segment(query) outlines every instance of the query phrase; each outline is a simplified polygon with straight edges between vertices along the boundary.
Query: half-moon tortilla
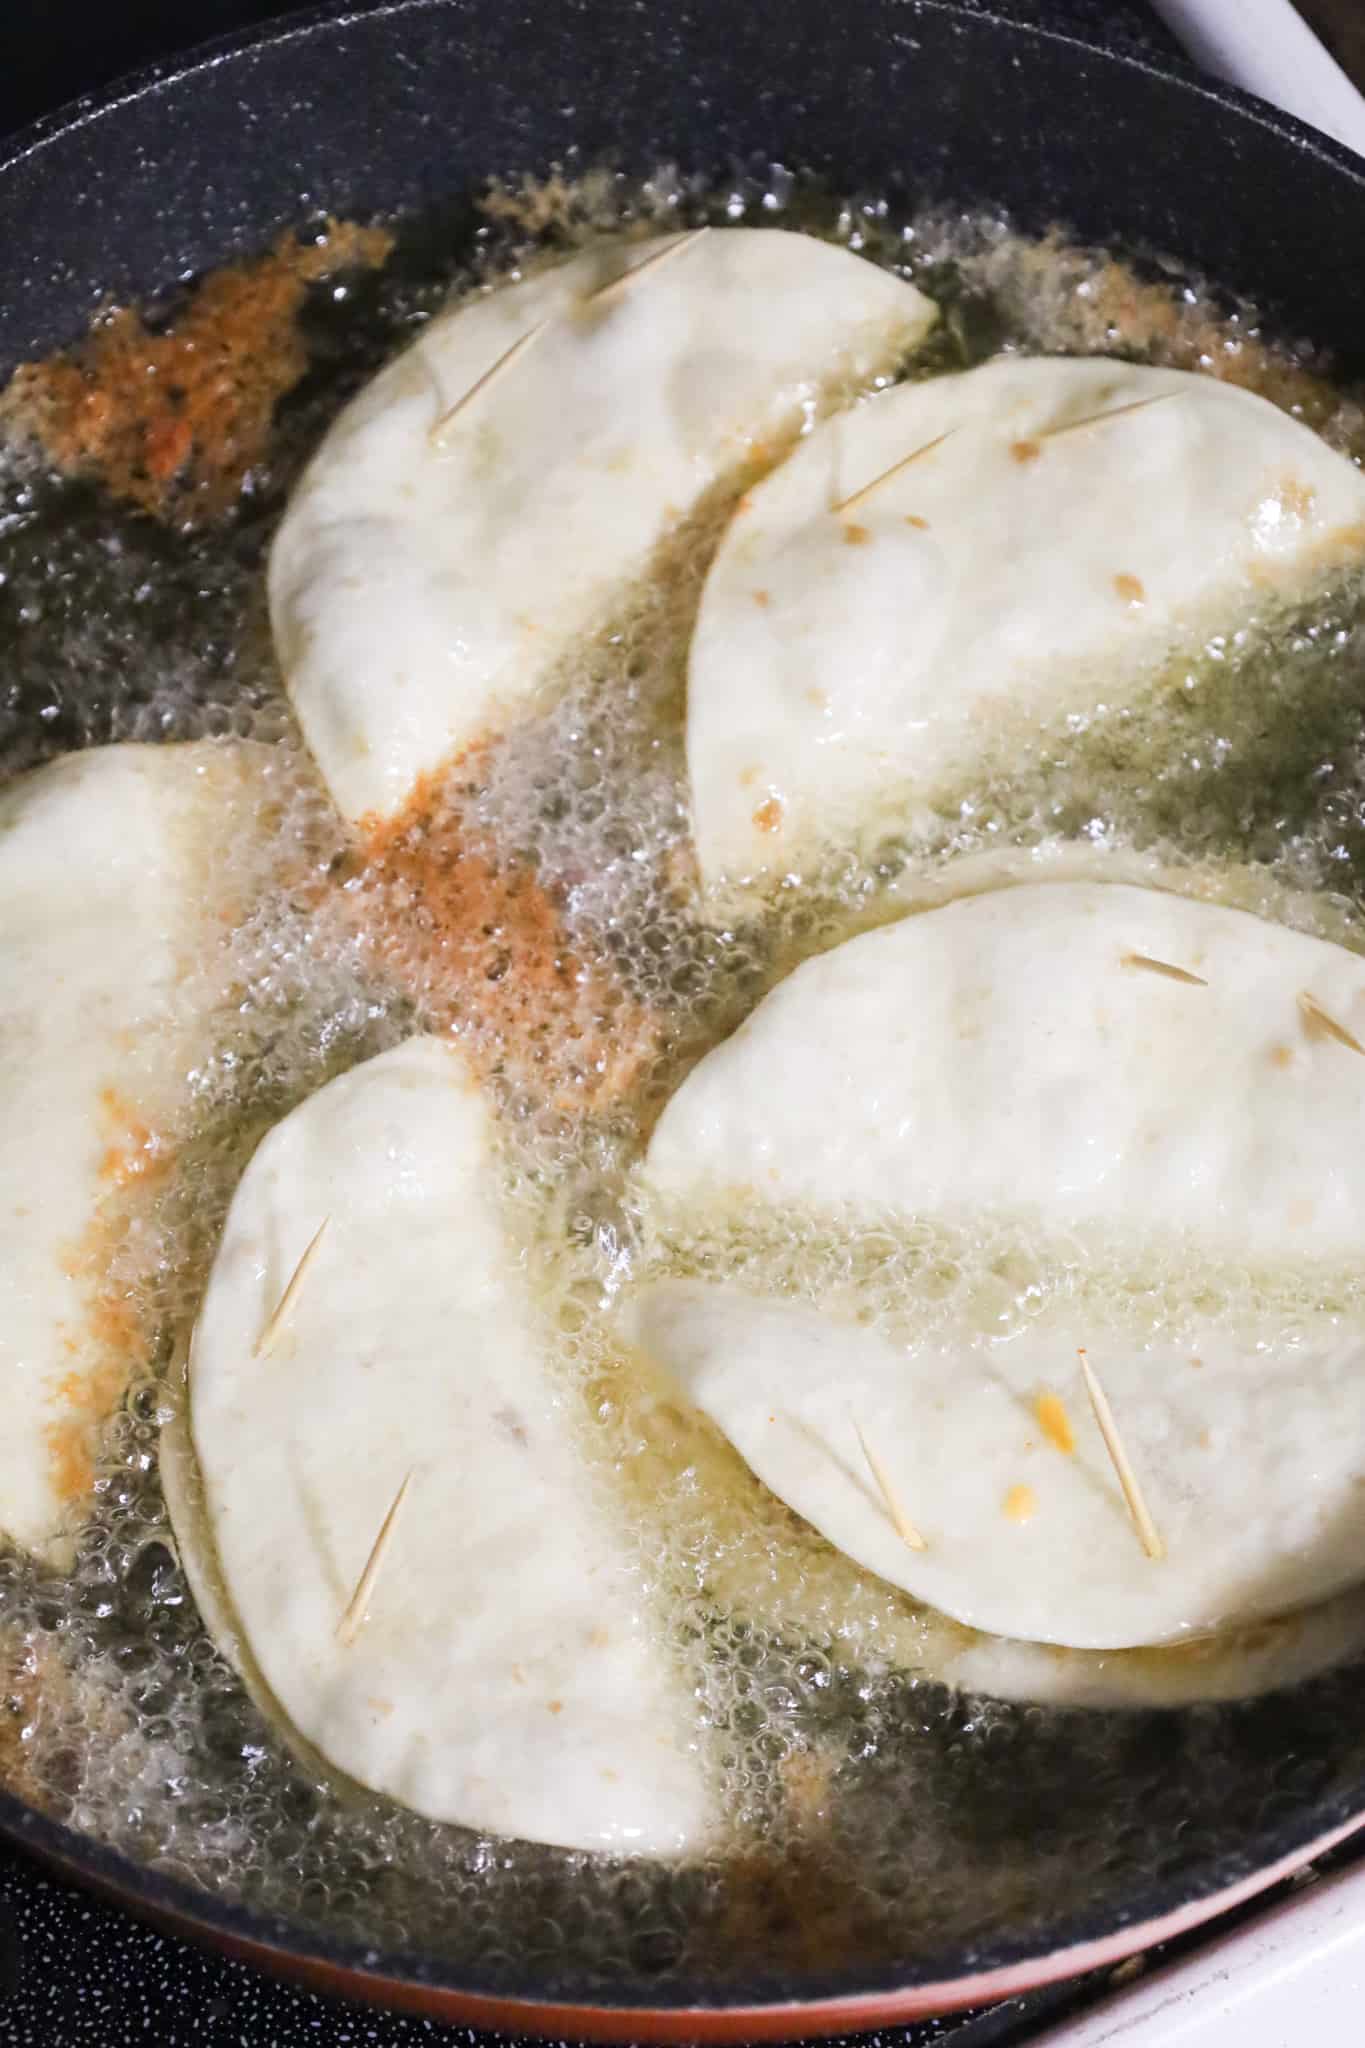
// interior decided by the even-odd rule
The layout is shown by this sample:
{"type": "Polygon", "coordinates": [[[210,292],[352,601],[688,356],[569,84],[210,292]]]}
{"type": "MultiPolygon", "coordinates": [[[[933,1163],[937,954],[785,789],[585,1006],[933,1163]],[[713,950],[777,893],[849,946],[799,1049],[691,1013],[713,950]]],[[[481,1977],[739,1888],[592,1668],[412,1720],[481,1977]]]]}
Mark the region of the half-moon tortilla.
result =
{"type": "Polygon", "coordinates": [[[1041,728],[1139,694],[1173,655],[1274,608],[1346,563],[1365,560],[1365,481],[1349,461],[1268,401],[1216,378],[1100,360],[1003,358],[966,373],[900,385],[829,419],[752,492],[732,520],[708,574],[690,656],[687,743],[695,838],[703,881],[770,885],[834,849],[863,848],[916,822],[970,773],[1035,752],[1041,728]]]}
{"type": "Polygon", "coordinates": [[[964,1624],[999,1635],[1099,1651],[1180,1641],[1307,1607],[1360,1581],[1365,1550],[1365,1330],[1331,1326],[1268,1343],[1218,1324],[1155,1338],[1124,1330],[1121,1322],[1045,1317],[1005,1340],[949,1336],[909,1346],[802,1305],[763,1299],[721,1282],[662,1281],[643,1291],[634,1308],[634,1337],[731,1441],[758,1477],[849,1557],[964,1624]],[[1077,1354],[1083,1337],[1109,1398],[1164,1555],[1144,1550],[1087,1399],[1077,1354]]]}
{"type": "Polygon", "coordinates": [[[277,653],[305,735],[337,804],[350,819],[399,811],[416,781],[532,704],[578,637],[597,624],[655,547],[715,485],[774,459],[816,406],[894,368],[934,322],[936,308],[911,286],[855,255],[804,235],[772,229],[732,229],[600,248],[453,308],[371,382],[333,425],[297,488],[274,544],[268,582],[277,653]]]}
{"type": "Polygon", "coordinates": [[[113,746],[68,755],[12,784],[0,797],[0,1394],[0,1530],[55,1564],[69,1560],[71,1532],[86,1505],[97,1432],[133,1368],[145,1362],[122,1301],[106,1298],[113,1212],[161,1170],[221,983],[223,951],[259,811],[270,787],[269,749],[236,742],[113,746]]]}
{"type": "Polygon", "coordinates": [[[794,1203],[819,1212],[970,1220],[984,1213],[1030,1217],[1046,1227],[1100,1226],[1134,1234],[1177,1233],[1200,1247],[1253,1261],[1354,1259],[1365,1234],[1365,960],[1345,948],[1231,908],[1125,884],[1064,882],[997,889],[865,934],[801,965],[686,1080],[664,1110],[645,1158],[644,1180],[659,1198],[701,1213],[794,1203]]]}
{"type": "Polygon", "coordinates": [[[714,1819],[693,1702],[673,1650],[653,1626],[635,1557],[616,1535],[579,1439],[572,1394],[548,1368],[516,1250],[501,1221],[502,1183],[489,1112],[457,1048],[419,1037],[331,1082],[274,1128],[253,1157],[232,1204],[191,1349],[190,1422],[223,1589],[266,1688],[301,1736],[345,1774],[435,1819],[567,1847],[669,1855],[697,1847],[714,1819]],[[349,1641],[341,1625],[386,1517],[406,1479],[407,1491],[360,1624],[349,1641]],[[325,1219],[327,1227],[274,1342],[258,1348],[299,1260],[325,1219]]]}

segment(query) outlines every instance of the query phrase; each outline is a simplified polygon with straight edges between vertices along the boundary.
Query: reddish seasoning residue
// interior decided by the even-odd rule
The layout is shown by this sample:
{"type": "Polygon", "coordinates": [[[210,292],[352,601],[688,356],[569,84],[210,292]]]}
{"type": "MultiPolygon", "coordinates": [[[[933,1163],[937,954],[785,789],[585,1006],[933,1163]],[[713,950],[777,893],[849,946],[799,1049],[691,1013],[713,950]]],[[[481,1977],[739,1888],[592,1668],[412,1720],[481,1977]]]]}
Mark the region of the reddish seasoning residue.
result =
{"type": "Polygon", "coordinates": [[[119,1189],[148,1176],[163,1176],[170,1162],[169,1151],[165,1142],[118,1092],[112,1088],[101,1091],[100,1104],[106,1123],[113,1126],[116,1134],[103,1155],[99,1169],[100,1177],[119,1189]]]}
{"type": "Polygon", "coordinates": [[[1146,598],[1145,588],[1140,579],[1130,573],[1120,573],[1113,578],[1114,588],[1121,601],[1134,606],[1141,606],[1145,604],[1146,598]]]}
{"type": "Polygon", "coordinates": [[[156,516],[210,520],[231,507],[249,470],[266,453],[276,404],[303,376],[309,360],[298,320],[310,284],[342,268],[378,268],[393,246],[388,230],[331,220],[320,235],[305,243],[285,232],[262,257],[209,273],[195,288],[184,309],[164,332],[152,332],[135,308],[111,308],[99,317],[84,342],[46,360],[20,366],[0,400],[0,421],[13,436],[38,441],[52,462],[66,472],[96,475],[114,495],[156,516]]]}
{"type": "MultiPolygon", "coordinates": [[[[95,1447],[100,1429],[114,1409],[127,1379],[132,1360],[125,1356],[105,1357],[88,1371],[67,1373],[54,1390],[54,1399],[64,1410],[45,1430],[51,1480],[58,1499],[67,1504],[83,1500],[93,1486],[95,1447]]],[[[126,1343],[128,1325],[118,1325],[126,1343]]]]}
{"type": "MultiPolygon", "coordinates": [[[[660,1020],[629,998],[607,971],[584,964],[572,949],[559,903],[528,864],[499,857],[469,829],[457,790],[430,776],[419,781],[405,809],[391,820],[362,822],[362,837],[340,891],[329,891],[320,910],[346,918],[383,970],[423,1009],[430,1028],[457,1030],[470,1053],[486,1069],[549,1085],[556,1107],[596,1105],[627,1092],[660,1042],[660,1020]]],[[[477,775],[478,750],[461,765],[467,776],[477,775]]]]}
{"type": "Polygon", "coordinates": [[[1038,459],[1042,452],[1040,443],[1034,439],[1021,439],[1011,444],[1010,453],[1016,464],[1026,465],[1038,459]]]}
{"type": "Polygon", "coordinates": [[[100,1431],[114,1410],[131,1375],[149,1355],[153,1336],[147,1307],[120,1275],[118,1253],[130,1223],[129,1202],[146,1198],[167,1173],[173,1160],[169,1143],[117,1089],[107,1088],[99,1096],[99,1111],[110,1140],[98,1168],[107,1188],[83,1237],[67,1249],[61,1260],[63,1271],[79,1285],[83,1299],[81,1324],[65,1337],[65,1347],[75,1363],[51,1388],[53,1415],[45,1430],[51,1480],[57,1497],[65,1503],[75,1503],[90,1494],[100,1431]]]}
{"type": "Polygon", "coordinates": [[[767,608],[770,604],[770,593],[765,589],[757,589],[752,594],[754,603],[761,608],[767,608]]]}
{"type": "Polygon", "coordinates": [[[783,804],[778,796],[770,796],[754,810],[752,821],[758,830],[765,833],[772,833],[779,829],[783,815],[783,804]]]}
{"type": "Polygon", "coordinates": [[[1049,293],[1057,277],[1085,274],[1086,292],[1068,292],[1051,343],[1070,354],[1130,353],[1157,364],[1199,372],[1254,391],[1320,430],[1340,407],[1340,394],[1325,376],[1278,351],[1248,324],[1232,339],[1221,314],[1207,301],[1189,299],[1170,283],[1140,279],[1129,266],[1115,258],[1095,268],[1091,257],[1054,232],[1019,253],[1022,280],[1049,293]]]}

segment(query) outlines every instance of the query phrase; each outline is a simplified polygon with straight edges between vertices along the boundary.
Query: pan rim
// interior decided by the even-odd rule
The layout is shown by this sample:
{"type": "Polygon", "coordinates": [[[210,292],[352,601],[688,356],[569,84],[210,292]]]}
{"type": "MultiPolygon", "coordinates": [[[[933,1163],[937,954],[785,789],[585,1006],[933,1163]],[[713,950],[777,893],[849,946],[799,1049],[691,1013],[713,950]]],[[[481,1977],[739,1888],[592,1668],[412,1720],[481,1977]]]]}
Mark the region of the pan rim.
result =
{"type": "MultiPolygon", "coordinates": [[[[136,1912],[164,1916],[198,1940],[239,1947],[282,1974],[309,1968],[343,1973],[350,1991],[382,1996],[387,1988],[439,1998],[452,2010],[495,2011],[530,2030],[600,2016],[601,2032],[651,2013],[672,2024],[668,2038],[687,2038],[689,2018],[730,2027],[739,2039],[746,2025],[778,2017],[787,2031],[891,2019],[917,1997],[942,1992],[941,2008],[969,1997],[996,1996],[1118,1958],[1157,1939],[1152,1928],[1211,1917],[1234,1895],[1251,1896],[1335,1839],[1365,1825],[1364,1780],[1352,1790],[1313,1803],[1218,1866],[1196,1867],[1180,1880],[1174,1906],[1169,1881],[1153,1882],[1115,1909],[975,1946],[967,1977],[961,1948],[876,1967],[812,1973],[792,1994],[707,1998],[685,1980],[575,1993],[554,1988],[514,1994],[460,1971],[460,1982],[417,1950],[378,1951],[226,1899],[107,1846],[0,1789],[0,1837],[58,1867],[72,1882],[93,1884],[136,1912]]],[[[255,54],[363,24],[439,12],[459,16],[465,0],[325,0],[322,4],[210,41],[116,79],[0,140],[0,180],[57,142],[142,101],[255,54]]],[[[936,16],[1026,47],[1061,46],[1095,65],[1150,78],[1236,116],[1345,176],[1365,197],[1365,159],[1249,93],[1210,80],[1182,60],[1100,48],[1077,35],[943,0],[892,0],[907,21],[936,16]]],[[[606,12],[617,0],[588,0],[606,12]]]]}
{"type": "MultiPolygon", "coordinates": [[[[460,12],[465,0],[323,0],[256,26],[199,42],[169,57],[141,66],[48,112],[8,135],[0,134],[0,178],[58,140],[145,98],[266,47],[283,46],[331,30],[418,13],[460,12]]],[[[999,14],[990,6],[961,5],[958,0],[891,0],[908,14],[946,17],[1030,44],[1043,43],[1083,52],[1088,60],[1162,81],[1231,111],[1344,173],[1365,190],[1365,157],[1259,96],[1209,76],[1178,53],[1155,58],[1136,48],[1109,49],[1068,31],[999,14]]],[[[616,0],[589,0],[589,5],[605,12],[616,0]]],[[[723,7],[726,0],[702,0],[723,7]]]]}
{"type": "Polygon", "coordinates": [[[715,1999],[682,1979],[657,1987],[513,1991],[462,1972],[457,1984],[415,1951],[370,1948],[215,1895],[109,1848],[0,1789],[0,1836],[76,1885],[93,1888],[127,1911],[171,1924],[178,1932],[220,1949],[224,1944],[281,1975],[341,1975],[341,1995],[381,1997],[388,1991],[438,1997],[456,2011],[461,2005],[532,2034],[582,2020],[585,2038],[622,2039],[649,2015],[673,2024],[654,2038],[683,2041],[699,2038],[692,2023],[712,2022],[711,2039],[732,2023],[739,2041],[746,2025],[779,2019],[811,2033],[879,2023],[1003,1997],[1105,1966],[1194,1927],[1272,1887],[1306,1863],[1365,1829],[1365,1797],[1345,1794],[1304,1810],[1285,1826],[1269,1853],[1239,1857],[1241,1867],[1187,1888],[1175,1904],[1157,1883],[1131,1896],[1117,1927],[1111,1911],[1035,1934],[981,1944],[966,1971],[959,1952],[933,1953],[871,1971],[864,1965],[815,1975],[785,1997],[760,1985],[740,1999],[715,1999]]]}

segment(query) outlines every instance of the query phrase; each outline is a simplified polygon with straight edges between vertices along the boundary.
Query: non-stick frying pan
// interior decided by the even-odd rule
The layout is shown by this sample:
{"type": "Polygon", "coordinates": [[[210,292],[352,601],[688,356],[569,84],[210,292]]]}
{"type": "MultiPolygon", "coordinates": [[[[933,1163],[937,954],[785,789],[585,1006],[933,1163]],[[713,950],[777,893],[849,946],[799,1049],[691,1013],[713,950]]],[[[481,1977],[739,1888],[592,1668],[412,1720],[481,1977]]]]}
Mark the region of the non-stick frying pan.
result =
{"type": "MultiPolygon", "coordinates": [[[[1082,239],[1166,254],[1262,307],[1269,327],[1329,349],[1346,375],[1365,368],[1365,165],[1262,105],[1149,65],[931,0],[759,1],[653,7],[598,0],[518,7],[495,0],[406,0],[371,10],[313,14],[110,93],[23,136],[0,165],[0,371],[76,336],[103,297],[137,297],[267,242],[278,229],[323,209],[352,216],[439,207],[448,221],[489,177],[607,159],[642,173],[663,158],[712,177],[775,161],[826,175],[832,185],[1006,211],[1025,232],[1060,222],[1082,239]]],[[[1111,1716],[1000,1712],[987,1742],[940,1742],[934,1798],[954,1805],[959,1861],[939,1912],[932,1897],[892,1901],[875,1944],[807,1940],[823,1904],[793,1888],[681,1970],[641,1941],[609,1979],[592,1970],[573,1945],[503,1957],[438,1942],[391,1952],[338,1936],[317,1913],[277,1917],[133,1861],[0,1794],[0,1824],[20,1843],[141,1912],[322,1987],[522,2031],[653,2039],[755,2039],[877,2024],[972,2003],[1122,1956],[1245,1897],[1365,1821],[1365,1725],[1358,1711],[1358,1674],[1338,1674],[1239,1707],[1111,1716]],[[1112,1847],[1088,1861],[1078,1846],[1102,1834],[1112,1847]],[[972,1912],[973,1870],[992,1875],[972,1912]]],[[[940,1729],[967,1710],[939,1703],[940,1729]]]]}

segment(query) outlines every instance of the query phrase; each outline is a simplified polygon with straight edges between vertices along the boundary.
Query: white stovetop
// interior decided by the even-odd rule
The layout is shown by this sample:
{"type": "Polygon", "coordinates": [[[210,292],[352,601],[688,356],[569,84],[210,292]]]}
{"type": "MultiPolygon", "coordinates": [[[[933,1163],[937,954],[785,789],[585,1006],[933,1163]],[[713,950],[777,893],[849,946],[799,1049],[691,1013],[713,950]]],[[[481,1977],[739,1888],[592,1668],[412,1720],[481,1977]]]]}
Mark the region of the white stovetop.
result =
{"type": "Polygon", "coordinates": [[[1235,1932],[1214,1938],[1185,1960],[1137,1978],[1080,2017],[1041,2032],[1037,2048],[1360,2048],[1365,2042],[1365,1863],[1338,1874],[1310,1882],[1235,1932]]]}

